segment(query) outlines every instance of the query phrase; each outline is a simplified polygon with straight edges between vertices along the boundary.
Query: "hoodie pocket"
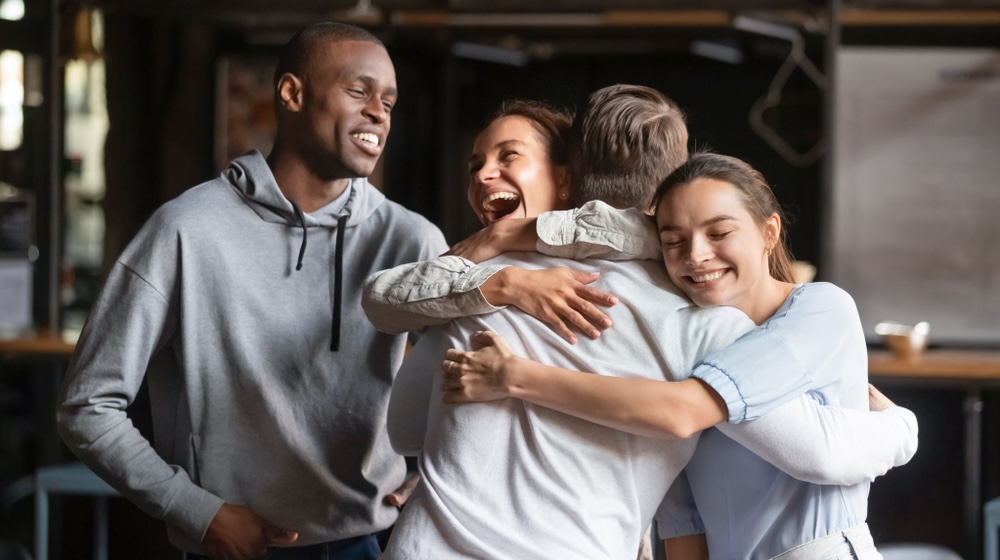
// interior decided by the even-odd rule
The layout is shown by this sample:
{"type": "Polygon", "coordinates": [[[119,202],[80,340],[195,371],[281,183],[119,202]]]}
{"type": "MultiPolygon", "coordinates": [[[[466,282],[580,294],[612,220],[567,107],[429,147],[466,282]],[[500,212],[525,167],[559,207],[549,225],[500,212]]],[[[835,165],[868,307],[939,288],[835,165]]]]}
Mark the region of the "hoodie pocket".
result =
{"type": "Polygon", "coordinates": [[[192,434],[189,438],[189,454],[187,460],[182,464],[194,484],[201,486],[201,478],[198,466],[199,462],[201,440],[198,435],[192,434]]]}

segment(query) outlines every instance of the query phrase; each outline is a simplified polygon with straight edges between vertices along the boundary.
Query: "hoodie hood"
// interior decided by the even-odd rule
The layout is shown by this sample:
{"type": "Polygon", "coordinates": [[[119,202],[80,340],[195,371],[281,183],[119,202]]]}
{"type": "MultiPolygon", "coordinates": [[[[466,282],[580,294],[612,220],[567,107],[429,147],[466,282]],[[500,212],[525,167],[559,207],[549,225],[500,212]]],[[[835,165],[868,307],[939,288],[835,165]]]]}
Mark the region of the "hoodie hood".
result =
{"type": "Polygon", "coordinates": [[[336,352],[340,349],[343,282],[343,255],[346,230],[362,222],[370,216],[385,198],[378,190],[370,186],[365,178],[352,178],[348,186],[350,190],[346,204],[343,208],[335,201],[307,215],[292,201],[285,197],[276,182],[265,158],[258,151],[254,151],[233,161],[222,174],[221,178],[232,186],[260,218],[266,222],[283,224],[302,229],[302,239],[298,255],[295,271],[302,270],[308,239],[308,228],[313,227],[335,228],[337,232],[334,251],[334,284],[330,350],[336,352]]]}
{"type": "MultiPolygon", "coordinates": [[[[230,184],[262,220],[272,223],[279,223],[300,227],[301,221],[294,205],[283,193],[278,186],[266,160],[260,152],[254,151],[231,162],[221,175],[222,180],[230,184]]],[[[349,186],[351,190],[347,204],[341,212],[334,211],[336,204],[332,203],[309,214],[303,214],[305,225],[309,227],[337,227],[338,219],[345,215],[349,216],[345,225],[349,228],[356,225],[368,218],[386,198],[382,193],[369,185],[366,178],[351,178],[349,186]]]]}

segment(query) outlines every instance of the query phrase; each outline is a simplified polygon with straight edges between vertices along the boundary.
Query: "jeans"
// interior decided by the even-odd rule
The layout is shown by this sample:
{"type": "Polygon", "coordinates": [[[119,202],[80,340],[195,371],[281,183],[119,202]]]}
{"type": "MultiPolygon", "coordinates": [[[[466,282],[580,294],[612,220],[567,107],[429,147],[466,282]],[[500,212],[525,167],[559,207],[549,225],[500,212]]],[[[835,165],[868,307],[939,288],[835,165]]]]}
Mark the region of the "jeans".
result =
{"type": "Polygon", "coordinates": [[[834,534],[800,545],[772,558],[773,560],[883,560],[881,556],[876,549],[867,524],[862,524],[834,534]]]}
{"type": "MultiPolygon", "coordinates": [[[[378,560],[381,553],[376,534],[372,534],[352,538],[306,546],[294,547],[270,548],[263,558],[267,560],[378,560]]],[[[187,553],[186,560],[208,560],[203,556],[187,553]]]]}

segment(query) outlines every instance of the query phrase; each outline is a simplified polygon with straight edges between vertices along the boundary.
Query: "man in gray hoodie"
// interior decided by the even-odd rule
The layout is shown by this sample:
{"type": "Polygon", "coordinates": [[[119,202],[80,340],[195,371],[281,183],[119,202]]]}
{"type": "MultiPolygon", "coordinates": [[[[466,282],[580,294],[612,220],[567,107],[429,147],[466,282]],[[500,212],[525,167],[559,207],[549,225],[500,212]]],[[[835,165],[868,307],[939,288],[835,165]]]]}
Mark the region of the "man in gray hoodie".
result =
{"type": "Polygon", "coordinates": [[[374,271],[436,256],[448,248],[440,231],[427,220],[388,200],[365,179],[374,169],[390,129],[390,113],[397,96],[393,64],[381,42],[363,29],[325,22],[308,27],[288,42],[275,74],[276,141],[267,159],[255,152],[234,160],[218,178],[191,189],[157,210],[115,264],[79,340],[60,398],[58,421],[63,440],[93,470],[144,511],[166,522],[171,541],[186,552],[217,558],[290,558],[376,558],[379,553],[373,534],[394,524],[398,511],[386,498],[404,483],[405,463],[390,447],[384,426],[389,390],[404,353],[406,338],[376,332],[359,306],[363,280],[374,271]],[[144,378],[148,380],[153,410],[153,443],[143,437],[125,414],[144,378]]]}

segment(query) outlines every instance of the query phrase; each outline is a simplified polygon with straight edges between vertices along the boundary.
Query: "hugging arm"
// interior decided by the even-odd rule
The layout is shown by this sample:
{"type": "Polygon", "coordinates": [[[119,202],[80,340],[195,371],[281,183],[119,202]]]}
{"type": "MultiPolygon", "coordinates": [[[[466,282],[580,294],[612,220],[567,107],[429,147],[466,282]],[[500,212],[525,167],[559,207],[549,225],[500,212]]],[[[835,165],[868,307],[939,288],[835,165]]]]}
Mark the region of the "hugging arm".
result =
{"type": "MultiPolygon", "coordinates": [[[[729,412],[720,396],[701,380],[691,379],[675,382],[631,378],[620,378],[577,372],[534,362],[514,355],[500,336],[487,332],[475,334],[474,340],[486,346],[474,352],[447,351],[444,375],[445,401],[470,402],[515,397],[599,424],[638,435],[663,438],[685,438],[706,428],[726,421],[729,412]]],[[[809,482],[827,484],[853,484],[872,479],[894,466],[906,463],[916,450],[916,421],[910,411],[892,406],[884,412],[868,412],[823,406],[804,394],[755,421],[736,426],[720,425],[723,432],[792,476],[809,482]]]]}
{"type": "Polygon", "coordinates": [[[852,485],[873,480],[890,469],[907,463],[916,452],[918,431],[916,418],[911,411],[891,404],[882,411],[865,411],[822,405],[806,393],[778,407],[755,420],[739,424],[722,423],[716,426],[722,432],[794,478],[815,484],[852,485]]]}
{"type": "Polygon", "coordinates": [[[366,280],[362,300],[362,306],[371,322],[381,331],[396,334],[441,324],[458,317],[490,313],[510,304],[542,321],[569,342],[576,342],[572,327],[592,338],[599,337],[599,329],[610,327],[610,319],[596,305],[613,305],[618,301],[611,295],[590,285],[599,275],[579,272],[566,267],[536,270],[489,263],[476,264],[459,256],[445,255],[432,260],[402,265],[375,273],[366,280]]]}
{"type": "Polygon", "coordinates": [[[489,331],[474,334],[473,341],[484,346],[479,350],[470,352],[448,349],[444,366],[444,389],[446,402],[476,402],[515,397],[602,425],[638,435],[662,438],[686,438],[706,427],[726,420],[725,403],[705,383],[695,379],[673,382],[636,378],[619,378],[579,372],[543,364],[514,355],[502,337],[489,331]]]}
{"type": "Polygon", "coordinates": [[[480,288],[490,278],[504,269],[505,265],[477,264],[457,256],[442,256],[431,260],[401,265],[374,273],[365,282],[362,298],[362,306],[369,319],[378,330],[392,334],[422,330],[427,327],[442,324],[456,317],[488,313],[501,309],[487,301],[480,288]]]}
{"type": "Polygon", "coordinates": [[[446,344],[443,329],[438,328],[427,331],[412,349],[404,361],[392,384],[387,414],[387,429],[391,445],[396,452],[405,456],[417,456],[423,448],[431,399],[439,389],[438,374],[446,344]]]}
{"type": "Polygon", "coordinates": [[[599,258],[611,260],[659,260],[663,257],[653,218],[636,209],[618,209],[599,201],[591,201],[576,209],[541,213],[536,227],[537,237],[536,251],[553,256],[575,259],[588,258],[599,258]]]}

